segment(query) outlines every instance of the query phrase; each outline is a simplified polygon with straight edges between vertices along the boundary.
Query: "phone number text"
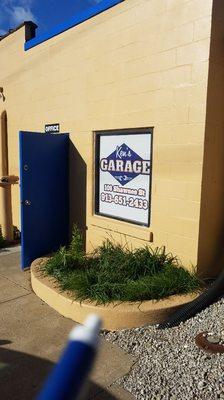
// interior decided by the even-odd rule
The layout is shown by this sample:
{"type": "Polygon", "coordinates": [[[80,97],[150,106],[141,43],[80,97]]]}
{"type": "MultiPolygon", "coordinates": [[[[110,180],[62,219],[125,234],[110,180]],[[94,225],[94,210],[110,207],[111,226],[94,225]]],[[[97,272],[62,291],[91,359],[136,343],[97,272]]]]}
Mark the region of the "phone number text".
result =
{"type": "Polygon", "coordinates": [[[113,195],[110,193],[106,193],[102,192],[100,197],[102,202],[110,203],[114,203],[118,205],[135,208],[147,210],[148,208],[148,201],[146,200],[141,199],[137,198],[129,197],[121,195],[113,195]]]}

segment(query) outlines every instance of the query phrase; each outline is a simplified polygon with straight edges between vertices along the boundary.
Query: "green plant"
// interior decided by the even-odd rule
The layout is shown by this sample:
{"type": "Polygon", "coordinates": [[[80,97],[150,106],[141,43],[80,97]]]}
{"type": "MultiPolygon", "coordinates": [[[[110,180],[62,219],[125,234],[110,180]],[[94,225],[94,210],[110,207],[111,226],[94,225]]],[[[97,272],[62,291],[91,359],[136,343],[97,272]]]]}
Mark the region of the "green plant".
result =
{"type": "Polygon", "coordinates": [[[87,256],[84,251],[82,236],[76,226],[73,231],[72,241],[68,248],[63,247],[58,250],[43,268],[43,272],[57,279],[62,290],[67,290],[71,291],[76,299],[82,300],[89,299],[97,301],[99,303],[106,303],[112,301],[138,301],[154,299],[160,299],[175,294],[186,293],[200,289],[200,282],[195,273],[191,273],[178,264],[178,260],[170,253],[165,253],[165,247],[153,249],[147,246],[134,250],[130,249],[127,244],[122,245],[110,239],[108,239],[91,254],[87,256]]]}
{"type": "Polygon", "coordinates": [[[69,251],[68,252],[74,261],[75,262],[82,263],[85,257],[85,254],[83,240],[82,235],[77,226],[75,226],[73,227],[72,238],[71,243],[69,247],[69,251]]]}
{"type": "Polygon", "coordinates": [[[2,233],[1,227],[0,229],[0,248],[4,248],[6,245],[6,241],[3,236],[2,233]]]}

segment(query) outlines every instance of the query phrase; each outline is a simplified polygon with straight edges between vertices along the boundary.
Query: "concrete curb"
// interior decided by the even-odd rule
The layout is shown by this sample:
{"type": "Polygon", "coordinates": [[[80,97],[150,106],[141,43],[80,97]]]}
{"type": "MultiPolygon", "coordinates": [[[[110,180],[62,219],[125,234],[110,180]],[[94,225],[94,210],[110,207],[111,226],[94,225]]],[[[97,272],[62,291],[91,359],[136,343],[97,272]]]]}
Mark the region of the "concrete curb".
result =
{"type": "Polygon", "coordinates": [[[146,325],[147,324],[156,324],[163,321],[176,310],[182,306],[198,297],[199,293],[192,293],[185,295],[175,295],[159,301],[152,300],[148,301],[131,303],[127,302],[120,303],[116,302],[105,305],[97,305],[95,302],[85,301],[81,303],[72,299],[71,295],[67,292],[61,292],[56,281],[52,278],[43,276],[39,268],[46,262],[47,258],[39,258],[32,263],[31,268],[31,281],[32,287],[37,296],[65,317],[69,318],[82,324],[89,313],[96,313],[103,318],[103,328],[114,331],[122,329],[127,329],[146,325]]]}

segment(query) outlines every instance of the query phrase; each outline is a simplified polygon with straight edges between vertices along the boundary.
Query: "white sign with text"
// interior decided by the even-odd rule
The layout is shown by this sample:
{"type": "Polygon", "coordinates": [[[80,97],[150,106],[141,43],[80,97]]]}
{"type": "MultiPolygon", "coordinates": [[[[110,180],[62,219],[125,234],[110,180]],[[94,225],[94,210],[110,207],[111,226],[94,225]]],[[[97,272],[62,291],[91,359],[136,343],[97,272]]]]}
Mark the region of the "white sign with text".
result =
{"type": "Polygon", "coordinates": [[[150,195],[151,179],[151,158],[152,136],[151,132],[145,133],[103,134],[99,134],[98,163],[99,170],[98,174],[99,178],[98,187],[98,213],[107,216],[143,225],[149,226],[150,195]]]}

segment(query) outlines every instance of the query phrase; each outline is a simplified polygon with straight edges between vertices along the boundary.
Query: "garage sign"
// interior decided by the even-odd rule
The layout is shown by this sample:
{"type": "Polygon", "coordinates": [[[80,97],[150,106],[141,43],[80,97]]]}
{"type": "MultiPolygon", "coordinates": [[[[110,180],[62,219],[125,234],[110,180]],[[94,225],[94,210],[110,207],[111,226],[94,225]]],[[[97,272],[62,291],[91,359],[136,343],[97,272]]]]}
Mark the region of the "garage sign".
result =
{"type": "Polygon", "coordinates": [[[117,219],[123,220],[141,225],[149,226],[150,208],[150,199],[152,161],[151,157],[152,151],[152,129],[144,131],[129,131],[125,134],[123,131],[114,133],[100,133],[96,135],[96,213],[102,215],[117,219]]]}

